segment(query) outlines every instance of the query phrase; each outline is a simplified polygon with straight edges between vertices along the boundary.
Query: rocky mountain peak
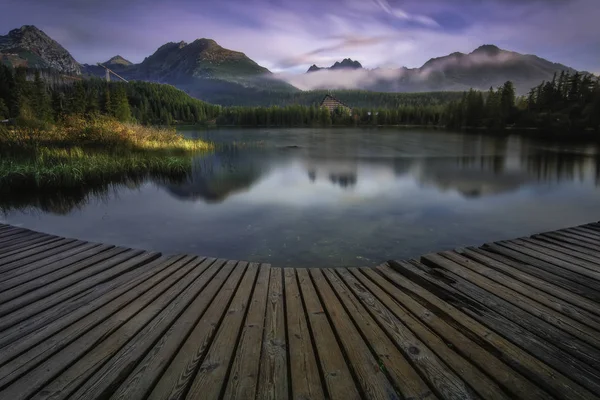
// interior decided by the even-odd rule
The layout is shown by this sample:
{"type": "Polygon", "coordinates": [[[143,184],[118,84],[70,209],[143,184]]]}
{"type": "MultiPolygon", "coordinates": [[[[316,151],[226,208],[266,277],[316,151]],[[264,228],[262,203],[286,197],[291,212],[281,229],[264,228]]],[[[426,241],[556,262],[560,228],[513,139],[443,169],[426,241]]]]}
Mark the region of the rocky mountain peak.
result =
{"type": "Polygon", "coordinates": [[[17,66],[22,66],[34,68],[50,68],[66,74],[81,74],[80,66],[71,55],[68,51],[38,28],[31,25],[26,25],[10,31],[7,36],[0,36],[0,56],[11,64],[17,66]]]}

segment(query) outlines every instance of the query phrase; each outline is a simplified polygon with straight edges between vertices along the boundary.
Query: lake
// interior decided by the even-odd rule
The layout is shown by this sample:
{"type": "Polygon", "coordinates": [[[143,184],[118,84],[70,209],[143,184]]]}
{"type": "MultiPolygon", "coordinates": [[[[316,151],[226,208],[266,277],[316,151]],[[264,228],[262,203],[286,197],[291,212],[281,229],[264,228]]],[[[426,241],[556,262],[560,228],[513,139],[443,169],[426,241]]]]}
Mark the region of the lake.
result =
{"type": "Polygon", "coordinates": [[[185,130],[183,134],[225,144],[236,142],[236,146],[219,146],[216,152],[194,158],[192,175],[186,181],[172,182],[151,179],[116,185],[104,190],[83,190],[50,198],[33,197],[24,205],[16,207],[6,199],[0,201],[2,222],[62,236],[168,253],[191,253],[200,255],[271,263],[275,266],[372,266],[389,259],[404,259],[435,251],[517,237],[600,220],[600,162],[597,145],[553,143],[513,135],[499,136],[410,129],[273,129],[185,130]]]}

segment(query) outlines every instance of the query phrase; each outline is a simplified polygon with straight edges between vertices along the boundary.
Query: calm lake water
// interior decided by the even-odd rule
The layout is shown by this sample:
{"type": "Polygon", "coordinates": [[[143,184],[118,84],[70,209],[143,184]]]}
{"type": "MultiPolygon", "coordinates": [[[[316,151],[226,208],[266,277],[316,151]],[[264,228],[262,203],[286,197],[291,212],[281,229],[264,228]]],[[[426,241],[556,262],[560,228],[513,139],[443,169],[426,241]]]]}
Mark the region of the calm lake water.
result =
{"type": "Polygon", "coordinates": [[[241,142],[245,145],[195,158],[192,177],[186,182],[174,183],[147,181],[112,187],[102,195],[86,194],[47,201],[39,199],[22,209],[7,208],[0,216],[0,221],[58,235],[169,253],[192,253],[201,255],[272,263],[276,266],[371,266],[386,260],[415,257],[428,252],[516,237],[600,220],[600,165],[597,146],[589,144],[554,144],[515,136],[499,137],[438,131],[385,129],[222,129],[205,131],[184,131],[188,135],[222,143],[241,142]]]}

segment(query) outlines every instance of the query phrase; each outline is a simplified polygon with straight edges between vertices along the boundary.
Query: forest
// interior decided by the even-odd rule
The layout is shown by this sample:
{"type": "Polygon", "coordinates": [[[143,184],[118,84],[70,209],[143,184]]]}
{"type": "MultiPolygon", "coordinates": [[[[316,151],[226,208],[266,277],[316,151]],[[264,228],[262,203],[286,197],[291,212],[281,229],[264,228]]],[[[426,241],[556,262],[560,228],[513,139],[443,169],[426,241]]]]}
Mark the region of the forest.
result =
{"type": "Polygon", "coordinates": [[[173,86],[148,82],[134,81],[129,83],[121,82],[107,82],[97,79],[66,81],[41,72],[37,70],[31,71],[22,68],[12,69],[0,64],[0,119],[13,119],[20,123],[52,123],[66,115],[104,115],[112,117],[121,122],[136,122],[146,125],[170,125],[180,122],[195,124],[215,119],[220,113],[220,107],[193,98],[173,86]]]}
{"type": "Polygon", "coordinates": [[[444,113],[444,123],[448,128],[479,128],[502,129],[507,127],[526,128],[537,128],[541,130],[553,132],[578,132],[591,129],[600,132],[600,84],[597,78],[579,73],[571,74],[563,72],[549,81],[532,88],[527,96],[516,97],[513,84],[509,81],[495,91],[492,87],[486,94],[472,90],[463,94],[461,99],[448,104],[444,113]]]}
{"type": "Polygon", "coordinates": [[[108,83],[99,79],[78,80],[67,83],[38,72],[0,66],[0,119],[12,119],[18,123],[51,123],[66,115],[105,115],[123,122],[135,122],[145,125],[203,124],[214,123],[223,126],[319,126],[412,125],[474,129],[534,128],[556,132],[600,130],[600,86],[597,78],[590,75],[562,73],[532,89],[527,96],[516,96],[514,85],[510,81],[498,88],[492,88],[486,93],[473,90],[464,93],[450,92],[415,93],[379,93],[351,90],[332,92],[339,100],[352,107],[351,112],[341,108],[331,113],[318,105],[328,91],[314,91],[288,94],[296,103],[278,106],[260,107],[239,106],[223,107],[201,101],[170,85],[136,81],[128,83],[120,82],[108,83]]]}

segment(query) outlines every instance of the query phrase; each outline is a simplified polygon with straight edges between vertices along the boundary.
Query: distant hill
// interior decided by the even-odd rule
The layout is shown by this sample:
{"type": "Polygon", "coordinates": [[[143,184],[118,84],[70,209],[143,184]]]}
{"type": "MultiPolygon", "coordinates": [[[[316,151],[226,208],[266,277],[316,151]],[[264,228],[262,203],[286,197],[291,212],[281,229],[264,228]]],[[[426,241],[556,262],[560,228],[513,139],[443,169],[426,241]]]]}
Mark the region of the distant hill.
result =
{"type": "Polygon", "coordinates": [[[499,86],[509,80],[513,82],[519,93],[525,93],[541,82],[551,80],[554,74],[563,71],[574,73],[574,69],[562,64],[554,63],[533,55],[526,55],[501,49],[493,45],[484,45],[467,54],[456,52],[442,57],[430,59],[420,68],[377,69],[370,70],[362,69],[357,71],[343,68],[333,68],[324,69],[316,67],[308,71],[317,73],[309,77],[302,77],[297,81],[291,80],[302,89],[357,89],[392,92],[464,91],[471,88],[483,90],[499,86]]]}
{"type": "Polygon", "coordinates": [[[360,62],[354,61],[350,58],[346,58],[340,62],[335,62],[330,68],[325,68],[319,67],[313,64],[308,70],[307,72],[313,72],[321,70],[332,70],[355,69],[361,69],[363,68],[360,62]]]}
{"type": "Polygon", "coordinates": [[[13,67],[24,67],[40,69],[52,69],[65,74],[81,75],[81,67],[75,60],[67,50],[40,30],[34,26],[27,25],[17,29],[12,30],[5,36],[0,36],[0,62],[13,67]]]}

